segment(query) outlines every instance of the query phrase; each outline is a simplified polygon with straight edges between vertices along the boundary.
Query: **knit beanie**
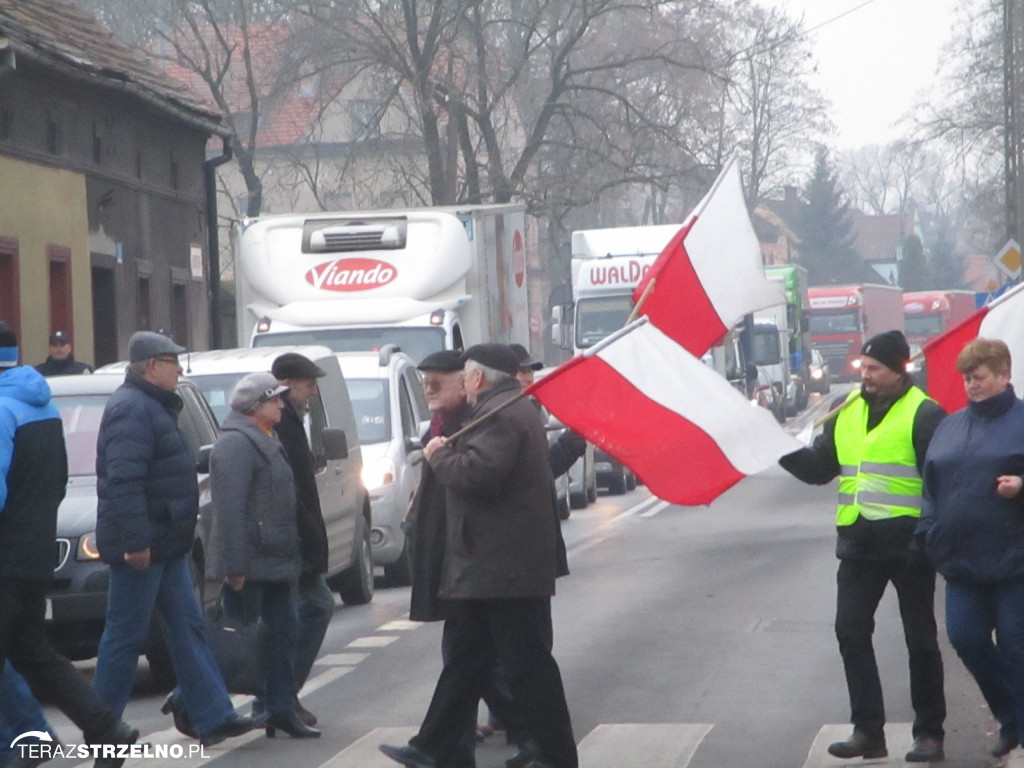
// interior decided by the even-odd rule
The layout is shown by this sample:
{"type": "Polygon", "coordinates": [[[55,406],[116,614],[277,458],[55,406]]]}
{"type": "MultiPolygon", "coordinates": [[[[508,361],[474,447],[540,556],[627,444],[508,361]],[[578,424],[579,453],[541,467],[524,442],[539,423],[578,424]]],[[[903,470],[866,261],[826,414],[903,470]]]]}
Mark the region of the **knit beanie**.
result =
{"type": "Polygon", "coordinates": [[[906,373],[906,364],[909,360],[910,354],[909,346],[903,333],[897,330],[892,330],[874,336],[867,341],[861,350],[861,354],[874,358],[889,368],[899,373],[906,373]]]}

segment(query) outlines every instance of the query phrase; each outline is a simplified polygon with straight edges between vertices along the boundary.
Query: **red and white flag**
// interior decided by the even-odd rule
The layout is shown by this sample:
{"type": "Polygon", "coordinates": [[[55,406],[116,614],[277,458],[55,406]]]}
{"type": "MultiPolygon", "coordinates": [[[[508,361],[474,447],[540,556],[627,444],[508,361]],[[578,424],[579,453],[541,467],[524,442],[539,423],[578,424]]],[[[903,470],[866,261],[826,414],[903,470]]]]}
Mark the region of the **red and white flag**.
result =
{"type": "Polygon", "coordinates": [[[751,224],[744,197],[738,163],[735,157],[726,165],[711,189],[663,251],[634,291],[633,302],[638,302],[652,280],[657,281],[641,307],[640,314],[649,317],[652,323],[694,355],[701,356],[745,315],[767,307],[785,303],[785,296],[779,287],[765,278],[759,242],[751,224]]]}
{"type": "Polygon", "coordinates": [[[584,353],[570,360],[527,389],[560,420],[633,470],[656,496],[672,503],[686,505],[707,504],[747,475],[762,471],[775,463],[779,457],[803,447],[801,443],[784,432],[766,409],[755,407],[715,371],[679,346],[643,317],[584,353]]]}
{"type": "Polygon", "coordinates": [[[966,406],[967,400],[962,376],[956,369],[955,362],[958,355],[968,343],[979,337],[1000,339],[1008,345],[1011,356],[1012,383],[1018,396],[1024,395],[1024,283],[1008,291],[977,311],[953,328],[924,345],[923,352],[927,367],[927,387],[929,396],[938,402],[950,413],[966,406]]]}

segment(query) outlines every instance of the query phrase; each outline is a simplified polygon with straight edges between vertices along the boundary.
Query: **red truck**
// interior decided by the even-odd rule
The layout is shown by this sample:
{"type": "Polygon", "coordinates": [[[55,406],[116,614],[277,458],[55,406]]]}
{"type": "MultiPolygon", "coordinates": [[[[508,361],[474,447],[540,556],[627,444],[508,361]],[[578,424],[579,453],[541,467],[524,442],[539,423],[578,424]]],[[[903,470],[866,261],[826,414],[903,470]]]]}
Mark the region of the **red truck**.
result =
{"type": "Polygon", "coordinates": [[[832,378],[850,380],[858,377],[860,351],[865,341],[875,334],[890,330],[904,330],[902,289],[894,286],[869,284],[809,287],[808,291],[810,306],[810,324],[812,345],[817,348],[828,363],[832,378]]]}
{"type": "Polygon", "coordinates": [[[974,292],[957,290],[927,291],[905,293],[903,297],[903,307],[907,340],[911,344],[922,346],[936,336],[953,327],[976,310],[974,292]]]}

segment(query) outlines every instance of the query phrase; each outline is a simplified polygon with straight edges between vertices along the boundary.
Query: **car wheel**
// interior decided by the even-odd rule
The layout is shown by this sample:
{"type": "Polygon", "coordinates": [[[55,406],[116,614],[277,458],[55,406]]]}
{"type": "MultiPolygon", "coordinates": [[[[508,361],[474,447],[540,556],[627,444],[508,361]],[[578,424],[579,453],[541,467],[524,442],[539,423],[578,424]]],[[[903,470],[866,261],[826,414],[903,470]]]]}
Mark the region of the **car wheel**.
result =
{"type": "Polygon", "coordinates": [[[637,485],[637,478],[632,472],[628,472],[625,479],[625,486],[627,491],[632,491],[636,489],[637,485]]]}
{"type": "Polygon", "coordinates": [[[394,563],[384,566],[384,577],[386,585],[390,587],[395,587],[408,586],[411,582],[412,577],[411,572],[411,561],[409,553],[409,543],[407,538],[403,544],[402,552],[399,557],[394,563]]]}
{"type": "Polygon", "coordinates": [[[372,599],[374,591],[374,579],[369,527],[364,518],[360,515],[358,522],[356,553],[355,559],[351,566],[338,576],[336,589],[343,602],[347,605],[359,605],[369,603],[372,599]]]}
{"type": "Polygon", "coordinates": [[[614,495],[623,495],[626,491],[626,470],[622,470],[621,474],[617,475],[609,481],[608,488],[609,494],[614,495]]]}
{"type": "Polygon", "coordinates": [[[588,494],[586,490],[575,493],[569,493],[569,502],[568,506],[572,509],[581,509],[586,507],[588,503],[588,494]]]}

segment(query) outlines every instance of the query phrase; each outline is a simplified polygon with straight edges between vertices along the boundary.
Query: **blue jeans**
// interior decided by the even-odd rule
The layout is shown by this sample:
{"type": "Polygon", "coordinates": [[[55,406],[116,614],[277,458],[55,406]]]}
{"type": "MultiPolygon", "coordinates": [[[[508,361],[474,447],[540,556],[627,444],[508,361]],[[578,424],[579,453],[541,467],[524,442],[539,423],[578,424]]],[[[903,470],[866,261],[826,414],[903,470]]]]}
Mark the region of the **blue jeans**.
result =
{"type": "Polygon", "coordinates": [[[298,703],[295,684],[295,666],[298,618],[297,611],[296,588],[292,582],[277,582],[255,581],[247,579],[242,590],[236,591],[226,589],[221,593],[225,615],[247,622],[262,619],[266,629],[266,659],[264,699],[266,711],[271,715],[289,715],[295,711],[298,703]]]}
{"type": "Polygon", "coordinates": [[[53,729],[46,720],[38,702],[32,694],[26,681],[7,660],[0,675],[0,765],[4,765],[15,755],[9,746],[16,737],[29,731],[40,731],[54,734],[53,729]]]}
{"type": "Polygon", "coordinates": [[[130,698],[139,656],[145,648],[152,613],[155,607],[179,685],[183,704],[200,736],[211,732],[236,715],[218,667],[205,641],[203,616],[195,596],[186,555],[166,562],[151,564],[147,569],[137,570],[126,565],[111,566],[105,629],[100,641],[93,688],[119,717],[130,698]]]}
{"type": "Polygon", "coordinates": [[[1024,739],[1024,583],[1007,582],[985,585],[970,585],[946,582],[946,626],[949,639],[965,666],[975,679],[993,715],[1000,725],[1000,734],[1024,739]]]}

